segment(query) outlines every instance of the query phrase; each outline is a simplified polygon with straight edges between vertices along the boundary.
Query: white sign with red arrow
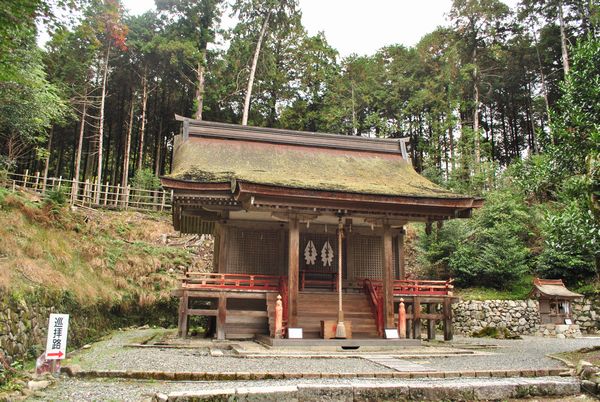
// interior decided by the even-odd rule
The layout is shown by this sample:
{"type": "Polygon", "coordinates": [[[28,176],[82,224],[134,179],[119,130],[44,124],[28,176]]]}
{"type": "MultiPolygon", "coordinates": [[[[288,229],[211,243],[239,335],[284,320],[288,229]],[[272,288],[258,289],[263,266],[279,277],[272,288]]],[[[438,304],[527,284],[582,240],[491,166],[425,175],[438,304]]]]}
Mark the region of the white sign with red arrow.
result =
{"type": "Polygon", "coordinates": [[[46,351],[46,360],[55,360],[64,359],[66,354],[67,337],[69,322],[69,314],[50,314],[48,332],[46,351]]]}

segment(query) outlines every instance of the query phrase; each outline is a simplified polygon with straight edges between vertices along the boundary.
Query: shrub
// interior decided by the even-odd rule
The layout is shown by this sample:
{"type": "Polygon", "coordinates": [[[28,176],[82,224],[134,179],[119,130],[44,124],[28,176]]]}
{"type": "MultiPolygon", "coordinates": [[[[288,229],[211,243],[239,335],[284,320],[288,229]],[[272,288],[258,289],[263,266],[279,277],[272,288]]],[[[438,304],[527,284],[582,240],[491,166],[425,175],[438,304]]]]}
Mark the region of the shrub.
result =
{"type": "Polygon", "coordinates": [[[483,208],[475,212],[473,218],[469,220],[448,222],[442,229],[437,230],[430,236],[425,236],[420,244],[423,251],[423,258],[432,271],[445,272],[456,279],[459,286],[482,286],[500,289],[509,289],[530,270],[531,253],[528,247],[533,226],[531,212],[520,196],[508,191],[496,191],[489,194],[483,208]]]}
{"type": "Polygon", "coordinates": [[[51,189],[46,192],[45,198],[45,202],[57,207],[61,207],[67,204],[67,195],[63,189],[51,189]]]}
{"type": "Polygon", "coordinates": [[[538,272],[543,276],[554,278],[563,278],[568,284],[582,286],[590,279],[594,278],[598,280],[599,273],[596,264],[600,257],[600,225],[595,219],[590,209],[582,202],[575,200],[559,209],[548,211],[541,225],[544,242],[543,250],[539,256],[537,263],[538,272]]]}
{"type": "Polygon", "coordinates": [[[142,169],[137,171],[136,172],[131,183],[131,187],[135,189],[154,190],[158,190],[161,186],[160,179],[153,173],[151,169],[142,169]]]}

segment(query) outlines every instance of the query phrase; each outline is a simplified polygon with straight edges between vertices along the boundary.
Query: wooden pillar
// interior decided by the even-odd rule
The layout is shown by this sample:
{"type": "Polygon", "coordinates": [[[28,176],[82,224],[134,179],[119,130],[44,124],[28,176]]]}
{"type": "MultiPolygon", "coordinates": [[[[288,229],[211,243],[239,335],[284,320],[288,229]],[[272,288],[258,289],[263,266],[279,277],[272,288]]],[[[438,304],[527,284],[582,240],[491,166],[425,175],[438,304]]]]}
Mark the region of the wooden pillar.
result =
{"type": "Polygon", "coordinates": [[[428,237],[429,236],[432,234],[432,222],[427,222],[425,228],[425,233],[428,237]]]}
{"type": "Polygon", "coordinates": [[[443,323],[444,335],[444,340],[449,341],[453,339],[452,315],[451,302],[449,298],[444,298],[443,307],[443,313],[444,319],[443,323]]]}
{"type": "Polygon", "coordinates": [[[413,307],[413,338],[416,339],[421,339],[421,309],[420,298],[416,295],[413,300],[414,300],[413,307]]]}
{"type": "Polygon", "coordinates": [[[399,270],[398,269],[399,279],[403,280],[406,279],[405,262],[405,250],[404,248],[405,232],[403,228],[398,234],[397,239],[397,254],[398,252],[397,258],[399,270]]]}
{"type": "Polygon", "coordinates": [[[392,238],[391,229],[389,224],[384,224],[383,227],[383,300],[384,328],[394,328],[394,311],[393,294],[394,268],[392,258],[392,238]]]}
{"type": "Polygon", "coordinates": [[[298,219],[294,217],[289,219],[289,227],[288,244],[289,248],[288,253],[288,327],[293,328],[297,326],[297,303],[299,287],[298,279],[299,275],[299,224],[298,219]]]}
{"type": "Polygon", "coordinates": [[[188,314],[189,300],[187,291],[183,289],[183,293],[180,300],[179,310],[178,331],[178,335],[183,338],[187,337],[188,331],[188,314]]]}
{"type": "Polygon", "coordinates": [[[220,223],[218,226],[218,245],[215,238],[215,248],[219,247],[218,248],[217,267],[217,273],[227,273],[227,251],[229,228],[224,224],[220,223]]]}
{"type": "Polygon", "coordinates": [[[354,260],[351,255],[352,249],[352,244],[353,234],[349,229],[345,233],[345,245],[346,243],[345,252],[346,276],[348,280],[355,280],[355,268],[354,260]]]}
{"type": "MultiPolygon", "coordinates": [[[[428,320],[427,330],[428,340],[435,340],[435,326],[436,322],[434,319],[430,318],[428,320]]],[[[427,303],[427,312],[430,316],[436,313],[436,304],[431,303],[427,303]]]]}
{"type": "Polygon", "coordinates": [[[227,300],[225,294],[221,292],[218,299],[217,322],[217,340],[224,340],[226,335],[225,333],[226,315],[226,306],[227,300]]]}

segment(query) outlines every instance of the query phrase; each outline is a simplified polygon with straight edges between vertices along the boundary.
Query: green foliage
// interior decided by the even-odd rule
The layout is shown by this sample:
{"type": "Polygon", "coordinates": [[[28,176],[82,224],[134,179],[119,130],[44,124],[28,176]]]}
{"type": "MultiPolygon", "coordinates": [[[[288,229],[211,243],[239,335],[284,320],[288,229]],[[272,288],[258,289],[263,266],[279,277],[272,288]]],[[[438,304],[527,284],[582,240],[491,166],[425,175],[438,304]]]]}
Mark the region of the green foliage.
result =
{"type": "Polygon", "coordinates": [[[527,298],[531,290],[533,281],[533,275],[523,275],[517,282],[512,285],[510,289],[505,290],[479,286],[466,288],[457,288],[457,295],[461,297],[461,299],[468,300],[522,300],[527,298]]]}
{"type": "Polygon", "coordinates": [[[4,165],[11,165],[20,157],[29,152],[30,148],[42,145],[46,138],[48,130],[51,124],[62,119],[66,112],[66,106],[56,87],[47,81],[41,60],[41,55],[39,51],[32,43],[19,49],[15,49],[10,55],[0,55],[0,150],[4,151],[4,165]],[[3,64],[8,64],[13,68],[17,67],[18,71],[3,80],[3,64]]]}
{"type": "MultiPolygon", "coordinates": [[[[552,197],[553,203],[548,205],[544,219],[541,225],[541,234],[544,240],[543,249],[538,260],[538,270],[543,276],[564,278],[570,284],[582,285],[591,279],[600,283],[600,209],[598,202],[600,176],[599,172],[600,132],[600,40],[591,38],[587,41],[580,43],[573,53],[572,70],[562,86],[563,95],[558,104],[557,113],[553,115],[552,134],[552,141],[547,147],[548,169],[543,169],[543,174],[529,174],[524,177],[539,177],[539,180],[528,180],[544,184],[542,188],[552,188],[553,192],[547,191],[552,197]]],[[[537,185],[536,193],[541,193],[537,185]]]]}
{"type": "Polygon", "coordinates": [[[558,209],[548,211],[542,224],[542,236],[544,240],[544,248],[538,259],[538,271],[546,277],[565,279],[568,283],[582,285],[591,278],[598,278],[598,272],[596,266],[596,261],[600,256],[600,224],[593,217],[590,210],[580,202],[574,200],[558,209]]]}
{"type": "Polygon", "coordinates": [[[66,193],[64,189],[53,188],[48,190],[45,195],[45,201],[50,204],[54,207],[60,208],[65,206],[67,202],[67,197],[66,193]]]}
{"type": "Polygon", "coordinates": [[[487,327],[481,328],[481,330],[473,332],[470,336],[477,338],[482,338],[484,337],[496,339],[523,339],[517,335],[512,335],[507,328],[487,327]]]}
{"type": "Polygon", "coordinates": [[[161,185],[160,180],[154,173],[151,169],[141,169],[136,172],[131,182],[131,187],[136,189],[153,190],[159,190],[161,185]]]}
{"type": "Polygon", "coordinates": [[[483,286],[499,289],[511,289],[530,269],[530,262],[531,253],[528,247],[532,218],[527,207],[519,196],[507,191],[489,193],[483,208],[470,220],[449,222],[441,229],[436,229],[432,236],[425,236],[420,246],[424,251],[424,258],[435,271],[446,270],[446,275],[455,277],[459,286],[483,286]]]}
{"type": "Polygon", "coordinates": [[[9,365],[3,360],[3,356],[0,351],[0,392],[13,391],[19,391],[23,386],[14,381],[18,379],[24,374],[22,373],[23,367],[22,362],[16,361],[9,365]]]}
{"type": "Polygon", "coordinates": [[[473,236],[460,245],[450,259],[450,266],[459,283],[466,286],[481,285],[496,288],[509,288],[527,272],[530,252],[526,246],[506,225],[496,224],[489,228],[477,228],[473,236]]]}
{"type": "Polygon", "coordinates": [[[557,187],[559,184],[559,177],[555,174],[551,157],[547,154],[536,154],[522,160],[518,160],[511,164],[505,177],[506,185],[515,187],[524,194],[527,199],[534,201],[543,202],[552,199],[556,196],[557,187]]]}

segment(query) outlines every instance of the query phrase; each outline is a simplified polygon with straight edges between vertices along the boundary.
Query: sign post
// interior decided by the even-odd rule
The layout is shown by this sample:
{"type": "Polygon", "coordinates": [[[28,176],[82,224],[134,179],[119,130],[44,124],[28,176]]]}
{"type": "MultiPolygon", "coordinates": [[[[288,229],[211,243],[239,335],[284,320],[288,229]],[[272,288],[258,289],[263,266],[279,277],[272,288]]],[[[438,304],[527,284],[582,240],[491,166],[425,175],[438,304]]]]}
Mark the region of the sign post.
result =
{"type": "Polygon", "coordinates": [[[49,320],[46,350],[46,359],[52,361],[52,372],[56,372],[57,360],[61,360],[65,358],[66,354],[67,338],[69,323],[69,314],[50,314],[49,320]]]}

